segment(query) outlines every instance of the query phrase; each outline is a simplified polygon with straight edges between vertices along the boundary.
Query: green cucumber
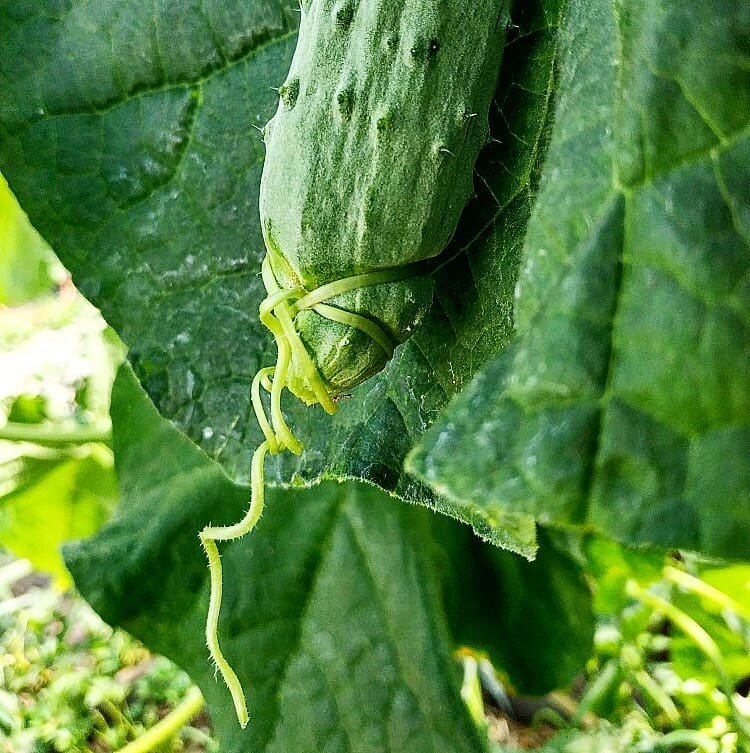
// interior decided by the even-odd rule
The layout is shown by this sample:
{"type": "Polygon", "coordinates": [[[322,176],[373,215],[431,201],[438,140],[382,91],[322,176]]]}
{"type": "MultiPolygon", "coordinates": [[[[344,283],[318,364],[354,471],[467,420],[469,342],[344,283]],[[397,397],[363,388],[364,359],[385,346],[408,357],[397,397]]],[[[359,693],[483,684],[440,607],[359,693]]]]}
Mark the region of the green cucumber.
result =
{"type": "MultiPolygon", "coordinates": [[[[315,0],[303,4],[298,44],[286,81],[280,88],[279,109],[264,130],[266,157],[260,191],[261,224],[276,278],[282,287],[300,286],[310,290],[339,279],[407,265],[439,255],[453,235],[461,211],[473,192],[473,165],[488,135],[488,110],[495,87],[507,21],[507,3],[502,0],[337,0],[315,0]]],[[[305,310],[296,317],[298,331],[330,393],[345,391],[382,369],[387,354],[364,333],[305,310]]],[[[431,303],[432,289],[429,277],[420,274],[407,280],[362,287],[328,302],[376,321],[396,344],[405,341],[420,323],[431,303]]],[[[316,401],[294,357],[287,386],[307,403],[316,401]]]]}
{"type": "Polygon", "coordinates": [[[285,387],[307,403],[320,403],[330,414],[336,410],[335,396],[381,370],[398,344],[404,342],[418,326],[432,302],[432,285],[424,262],[438,255],[453,236],[461,211],[473,192],[473,164],[488,135],[488,112],[497,77],[507,19],[507,0],[303,0],[298,44],[286,82],[279,89],[280,101],[277,113],[264,130],[266,157],[260,190],[260,211],[267,252],[263,265],[263,280],[269,295],[260,306],[260,317],[275,337],[278,353],[276,366],[260,369],[251,385],[252,404],[265,439],[252,457],[250,507],[242,520],[231,526],[208,526],[199,534],[208,558],[211,583],[206,635],[209,651],[231,693],[240,724],[245,727],[249,717],[241,684],[218,644],[218,625],[222,588],[222,569],[217,542],[234,540],[252,531],[264,506],[264,466],[266,454],[288,450],[300,454],[302,447],[284,420],[280,398],[285,387]],[[261,394],[261,388],[270,393],[270,421],[261,394]]]}

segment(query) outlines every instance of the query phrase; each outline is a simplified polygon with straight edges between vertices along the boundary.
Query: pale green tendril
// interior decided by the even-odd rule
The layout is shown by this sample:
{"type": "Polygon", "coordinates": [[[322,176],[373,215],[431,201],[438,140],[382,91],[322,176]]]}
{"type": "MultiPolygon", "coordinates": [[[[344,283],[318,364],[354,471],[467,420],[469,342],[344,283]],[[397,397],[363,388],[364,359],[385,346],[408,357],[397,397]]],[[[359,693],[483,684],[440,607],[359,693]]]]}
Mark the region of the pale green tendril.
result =
{"type": "Polygon", "coordinates": [[[327,413],[332,414],[338,409],[334,397],[299,336],[294,323],[297,314],[305,310],[312,310],[327,319],[358,329],[370,337],[390,359],[396,344],[387,332],[373,320],[324,302],[334,297],[364,287],[403,280],[415,275],[424,268],[417,264],[371,272],[340,279],[309,292],[302,286],[288,289],[281,288],[273,271],[270,257],[266,254],[262,266],[262,278],[268,294],[259,307],[260,320],[273,334],[277,347],[277,365],[259,369],[251,384],[251,403],[264,439],[253,455],[251,467],[251,495],[249,509],[239,522],[228,526],[207,526],[199,535],[208,559],[210,579],[210,593],[206,627],[206,641],[212,660],[230,691],[240,726],[245,729],[249,719],[246,701],[240,681],[221,650],[218,639],[218,627],[223,585],[221,560],[216,542],[236,540],[251,532],[260,518],[264,507],[264,466],[267,453],[277,454],[285,449],[299,455],[303,448],[285,421],[281,407],[282,392],[288,384],[289,369],[293,358],[316,398],[327,413]],[[270,422],[263,403],[261,388],[270,394],[270,422]]]}

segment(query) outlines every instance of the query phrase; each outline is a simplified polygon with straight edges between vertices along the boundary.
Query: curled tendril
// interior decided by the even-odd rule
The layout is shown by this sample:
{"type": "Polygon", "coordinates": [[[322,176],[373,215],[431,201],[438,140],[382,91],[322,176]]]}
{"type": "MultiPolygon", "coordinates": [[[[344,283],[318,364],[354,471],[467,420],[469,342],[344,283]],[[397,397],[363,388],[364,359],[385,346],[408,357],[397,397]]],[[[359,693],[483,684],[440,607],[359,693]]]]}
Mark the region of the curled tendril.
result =
{"type": "Polygon", "coordinates": [[[237,523],[227,526],[208,526],[201,531],[200,539],[208,559],[210,582],[210,593],[206,627],[206,641],[212,660],[230,691],[240,726],[245,729],[249,719],[245,697],[240,681],[221,650],[218,638],[218,626],[223,587],[222,568],[217,542],[237,540],[251,532],[260,518],[264,507],[264,466],[267,453],[276,454],[286,449],[299,456],[303,448],[285,421],[281,408],[281,395],[288,382],[289,369],[293,357],[316,398],[327,413],[334,414],[337,408],[335,396],[328,387],[295,328],[294,319],[301,311],[312,310],[327,319],[356,328],[369,336],[390,358],[396,344],[387,332],[371,319],[326,303],[331,298],[359,288],[407,279],[417,274],[417,265],[381,270],[344,278],[309,291],[302,287],[285,289],[280,286],[273,271],[270,257],[266,254],[262,267],[262,278],[268,294],[259,307],[260,320],[273,334],[277,347],[276,366],[260,368],[251,383],[251,403],[264,438],[252,457],[250,505],[244,517],[237,523]],[[270,394],[270,422],[262,400],[261,388],[270,394]]]}

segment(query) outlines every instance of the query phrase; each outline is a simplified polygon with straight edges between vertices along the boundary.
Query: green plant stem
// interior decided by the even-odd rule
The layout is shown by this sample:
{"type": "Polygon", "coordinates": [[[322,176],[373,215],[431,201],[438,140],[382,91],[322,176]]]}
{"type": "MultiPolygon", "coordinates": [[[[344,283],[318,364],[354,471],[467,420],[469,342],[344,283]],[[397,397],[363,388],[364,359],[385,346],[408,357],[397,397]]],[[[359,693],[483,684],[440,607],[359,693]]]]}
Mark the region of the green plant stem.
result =
{"type": "Polygon", "coordinates": [[[460,693],[461,697],[468,709],[475,723],[480,726],[486,724],[485,717],[482,690],[478,672],[478,663],[476,658],[472,656],[464,656],[462,660],[464,673],[462,685],[460,693]]]}
{"type": "Polygon", "coordinates": [[[750,609],[723,592],[700,579],[686,572],[670,566],[665,566],[663,573],[666,578],[677,585],[697,595],[701,596],[719,606],[729,610],[746,620],[750,622],[750,609]]]}
{"type": "Polygon", "coordinates": [[[201,709],[204,703],[203,698],[197,687],[191,687],[182,702],[165,717],[137,739],[120,749],[118,753],[150,753],[178,733],[180,729],[188,723],[201,709]]]}
{"type": "Polygon", "coordinates": [[[27,559],[19,559],[13,561],[6,565],[0,567],[0,589],[4,590],[11,584],[34,571],[31,564],[27,559]]]}
{"type": "Polygon", "coordinates": [[[652,677],[644,670],[640,670],[632,674],[633,679],[658,707],[662,710],[672,726],[679,726],[681,722],[679,711],[670,697],[652,677]]]}
{"type": "Polygon", "coordinates": [[[32,592],[22,594],[16,597],[9,598],[0,602],[0,618],[8,614],[12,614],[22,609],[33,606],[36,600],[36,595],[32,592]]]}
{"type": "Polygon", "coordinates": [[[571,722],[576,725],[580,725],[588,712],[598,704],[615,683],[621,676],[620,666],[616,660],[611,659],[603,666],[594,680],[588,687],[579,702],[577,710],[571,722]]]}
{"type": "Polygon", "coordinates": [[[105,699],[101,705],[103,709],[117,725],[125,728],[129,733],[133,733],[134,729],[132,724],[124,715],[118,707],[109,699],[105,699]]]}
{"type": "Polygon", "coordinates": [[[68,429],[62,429],[52,424],[29,424],[9,422],[0,428],[0,440],[19,441],[31,442],[46,445],[71,444],[83,444],[95,442],[108,442],[111,438],[111,425],[108,420],[68,429]]]}
{"type": "Polygon", "coordinates": [[[564,716],[555,709],[551,707],[545,707],[539,710],[532,716],[532,727],[534,727],[545,723],[555,727],[558,729],[564,729],[568,723],[564,716]]]}
{"type": "Polygon", "coordinates": [[[668,601],[640,587],[633,579],[626,583],[626,592],[630,597],[639,601],[665,616],[688,636],[712,662],[717,669],[722,687],[731,707],[734,720],[740,733],[750,740],[750,728],[745,720],[741,715],[733,701],[734,690],[720,650],[716,643],[701,625],[679,608],[668,601]]]}
{"type": "Polygon", "coordinates": [[[698,748],[709,753],[718,753],[719,747],[719,743],[715,740],[695,730],[680,729],[666,734],[659,742],[660,746],[666,747],[689,746],[698,748]]]}
{"type": "Polygon", "coordinates": [[[100,710],[96,708],[92,710],[94,733],[101,736],[105,732],[109,729],[109,725],[106,719],[100,710]]]}

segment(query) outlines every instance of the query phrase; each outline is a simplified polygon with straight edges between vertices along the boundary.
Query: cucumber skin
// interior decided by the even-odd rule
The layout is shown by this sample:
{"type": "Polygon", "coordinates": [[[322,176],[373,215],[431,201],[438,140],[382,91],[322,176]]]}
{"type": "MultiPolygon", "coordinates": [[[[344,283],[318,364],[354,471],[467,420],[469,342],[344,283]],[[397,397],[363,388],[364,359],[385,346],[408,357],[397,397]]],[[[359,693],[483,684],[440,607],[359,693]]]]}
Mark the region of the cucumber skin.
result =
{"type": "MultiPolygon", "coordinates": [[[[283,285],[313,288],[340,278],[427,259],[439,254],[450,240],[464,206],[473,193],[473,165],[488,135],[487,115],[497,78],[508,16],[507,0],[308,0],[303,3],[298,43],[286,82],[281,86],[278,111],[265,128],[266,156],[260,192],[260,212],[266,246],[286,262],[274,271],[283,285]]],[[[353,330],[310,313],[298,321],[299,333],[333,393],[352,387],[383,368],[386,358],[378,346],[353,330]]],[[[409,338],[431,304],[431,285],[424,279],[417,278],[343,296],[330,302],[373,318],[400,343],[409,338]]],[[[310,403],[312,396],[298,378],[293,363],[290,389],[310,403]]]]}

